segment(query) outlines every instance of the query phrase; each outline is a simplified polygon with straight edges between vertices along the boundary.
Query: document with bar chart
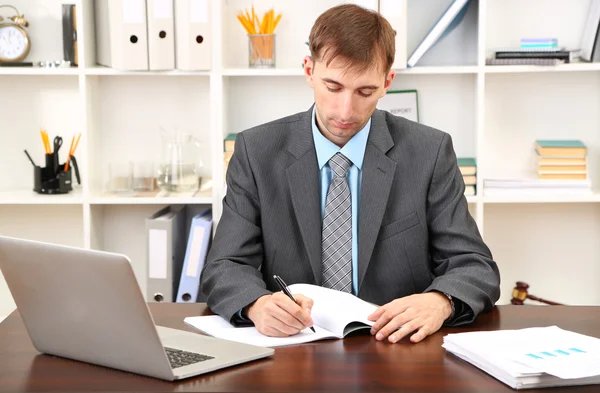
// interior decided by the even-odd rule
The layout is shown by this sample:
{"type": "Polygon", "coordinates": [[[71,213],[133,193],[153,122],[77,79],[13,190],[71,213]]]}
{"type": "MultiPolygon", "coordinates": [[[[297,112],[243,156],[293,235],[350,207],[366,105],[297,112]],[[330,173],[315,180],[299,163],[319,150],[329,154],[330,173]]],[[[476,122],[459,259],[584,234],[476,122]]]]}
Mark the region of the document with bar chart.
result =
{"type": "Polygon", "coordinates": [[[445,335],[443,346],[448,352],[479,368],[515,389],[527,389],[543,387],[583,385],[600,383],[600,339],[565,330],[555,326],[511,330],[483,331],[451,334],[445,335]]]}

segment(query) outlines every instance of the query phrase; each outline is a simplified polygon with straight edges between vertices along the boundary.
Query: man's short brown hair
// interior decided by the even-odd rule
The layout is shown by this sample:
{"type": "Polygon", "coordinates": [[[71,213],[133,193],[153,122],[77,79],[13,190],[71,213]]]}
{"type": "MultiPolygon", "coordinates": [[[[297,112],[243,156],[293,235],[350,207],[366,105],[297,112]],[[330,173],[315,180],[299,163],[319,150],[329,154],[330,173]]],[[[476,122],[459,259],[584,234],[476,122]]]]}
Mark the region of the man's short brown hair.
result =
{"type": "Polygon", "coordinates": [[[331,8],[319,16],[312,27],[309,38],[309,46],[313,61],[321,61],[329,65],[333,59],[340,57],[345,61],[347,66],[359,72],[363,72],[376,66],[380,67],[387,74],[391,68],[395,58],[395,33],[388,21],[378,13],[353,4],[344,4],[331,8]]]}

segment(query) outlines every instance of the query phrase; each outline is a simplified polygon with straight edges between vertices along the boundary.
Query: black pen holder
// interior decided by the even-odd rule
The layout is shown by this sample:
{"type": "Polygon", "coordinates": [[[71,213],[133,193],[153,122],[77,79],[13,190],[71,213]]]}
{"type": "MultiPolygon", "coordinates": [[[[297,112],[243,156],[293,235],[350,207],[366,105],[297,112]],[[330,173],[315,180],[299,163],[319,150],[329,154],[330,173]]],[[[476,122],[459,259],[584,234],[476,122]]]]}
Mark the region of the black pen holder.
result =
{"type": "Polygon", "coordinates": [[[74,156],[71,157],[69,166],[66,172],[64,169],[66,165],[61,163],[59,166],[58,154],[54,153],[45,155],[45,167],[34,166],[34,191],[41,194],[64,194],[72,191],[72,172],[74,169],[78,184],[81,184],[77,162],[74,156]]]}

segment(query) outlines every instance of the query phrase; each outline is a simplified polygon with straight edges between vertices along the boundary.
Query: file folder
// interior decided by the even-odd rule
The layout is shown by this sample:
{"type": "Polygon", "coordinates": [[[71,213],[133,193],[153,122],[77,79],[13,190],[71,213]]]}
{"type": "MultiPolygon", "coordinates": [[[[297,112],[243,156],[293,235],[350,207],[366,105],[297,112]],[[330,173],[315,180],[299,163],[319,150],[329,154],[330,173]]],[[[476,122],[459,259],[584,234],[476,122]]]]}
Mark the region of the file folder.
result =
{"type": "Polygon", "coordinates": [[[408,11],[407,0],[380,0],[379,6],[379,10],[382,16],[386,18],[396,33],[395,38],[395,59],[391,69],[407,69],[407,13],[408,11]]]}
{"type": "Polygon", "coordinates": [[[186,206],[181,206],[168,206],[146,219],[147,241],[147,259],[148,263],[147,284],[147,302],[173,302],[176,295],[186,247],[186,206]]]}
{"type": "Polygon", "coordinates": [[[148,70],[148,47],[146,5],[146,0],[103,0],[95,2],[96,44],[96,60],[98,64],[121,70],[148,70]]]}
{"type": "Polygon", "coordinates": [[[146,0],[147,10],[148,38],[148,46],[149,70],[173,70],[175,67],[175,39],[173,11],[174,9],[173,0],[146,0]]]}
{"type": "Polygon", "coordinates": [[[176,61],[175,65],[177,69],[182,70],[194,71],[199,70],[209,70],[211,67],[211,50],[212,42],[210,4],[209,0],[178,0],[174,2],[175,10],[175,47],[176,61]]]}
{"type": "Polygon", "coordinates": [[[201,273],[204,266],[209,247],[210,247],[212,235],[212,213],[211,209],[207,209],[206,211],[193,217],[190,227],[186,251],[177,294],[176,302],[181,303],[193,303],[198,301],[199,286],[201,273]]]}

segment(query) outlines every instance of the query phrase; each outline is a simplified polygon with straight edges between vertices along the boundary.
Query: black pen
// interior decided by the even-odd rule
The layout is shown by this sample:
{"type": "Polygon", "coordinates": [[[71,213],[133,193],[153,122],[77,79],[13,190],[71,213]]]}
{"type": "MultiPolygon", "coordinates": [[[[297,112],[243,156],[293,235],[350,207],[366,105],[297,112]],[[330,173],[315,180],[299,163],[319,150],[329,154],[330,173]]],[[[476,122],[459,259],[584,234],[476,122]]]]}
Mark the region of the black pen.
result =
{"type": "MultiPolygon", "coordinates": [[[[295,303],[297,303],[296,301],[289,290],[288,291],[287,285],[279,276],[275,275],[273,277],[283,292],[295,303]]],[[[315,329],[311,325],[310,329],[314,332],[316,333],[315,329]]]]}
{"type": "Polygon", "coordinates": [[[24,150],[25,153],[34,167],[36,167],[36,165],[27,151],[28,150],[24,150]]]}

